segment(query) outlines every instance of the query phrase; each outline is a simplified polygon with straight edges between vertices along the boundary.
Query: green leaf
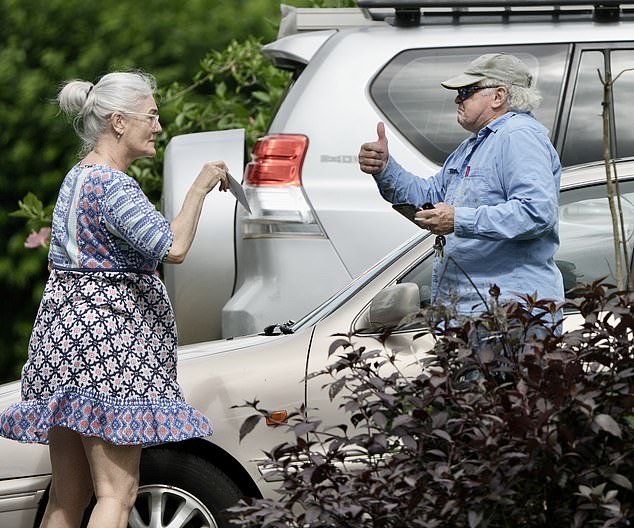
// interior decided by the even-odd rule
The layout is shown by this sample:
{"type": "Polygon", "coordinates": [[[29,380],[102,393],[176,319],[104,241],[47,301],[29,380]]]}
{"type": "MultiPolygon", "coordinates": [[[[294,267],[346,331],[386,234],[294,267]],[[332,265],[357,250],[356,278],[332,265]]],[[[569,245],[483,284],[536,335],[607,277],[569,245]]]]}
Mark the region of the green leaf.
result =
{"type": "Polygon", "coordinates": [[[610,415],[606,414],[600,414],[595,416],[593,421],[603,430],[609,433],[614,436],[621,438],[622,435],[620,426],[618,424],[610,415]]]}
{"type": "Polygon", "coordinates": [[[239,435],[239,439],[241,442],[243,438],[252,431],[262,418],[262,415],[252,415],[247,418],[243,423],[240,428],[239,435]]]}
{"type": "Polygon", "coordinates": [[[631,491],[633,489],[631,481],[626,477],[623,475],[617,473],[610,476],[610,480],[619,486],[626,489],[631,491]]]}

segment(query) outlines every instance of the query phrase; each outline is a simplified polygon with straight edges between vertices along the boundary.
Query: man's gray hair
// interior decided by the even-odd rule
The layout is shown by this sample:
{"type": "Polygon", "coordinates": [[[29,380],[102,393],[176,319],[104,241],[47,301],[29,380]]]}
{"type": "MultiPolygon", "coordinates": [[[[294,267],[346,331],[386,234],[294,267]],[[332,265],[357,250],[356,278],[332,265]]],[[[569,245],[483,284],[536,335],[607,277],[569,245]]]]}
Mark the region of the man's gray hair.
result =
{"type": "Polygon", "coordinates": [[[480,86],[494,87],[499,86],[504,86],[507,91],[507,104],[510,111],[521,112],[532,112],[539,107],[542,98],[533,87],[528,88],[520,86],[507,84],[494,79],[486,78],[479,83],[480,86]]]}

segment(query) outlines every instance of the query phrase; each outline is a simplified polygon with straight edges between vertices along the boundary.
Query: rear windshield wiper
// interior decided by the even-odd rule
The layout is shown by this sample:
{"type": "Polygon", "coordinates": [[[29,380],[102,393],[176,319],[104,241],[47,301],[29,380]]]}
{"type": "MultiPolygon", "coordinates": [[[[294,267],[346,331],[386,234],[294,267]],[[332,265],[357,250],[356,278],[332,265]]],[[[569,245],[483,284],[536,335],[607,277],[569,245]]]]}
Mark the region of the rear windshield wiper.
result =
{"type": "Polygon", "coordinates": [[[295,321],[289,320],[288,322],[281,324],[272,324],[265,327],[263,331],[264,335],[275,335],[277,328],[281,334],[291,334],[295,331],[291,328],[295,323],[295,321]]]}

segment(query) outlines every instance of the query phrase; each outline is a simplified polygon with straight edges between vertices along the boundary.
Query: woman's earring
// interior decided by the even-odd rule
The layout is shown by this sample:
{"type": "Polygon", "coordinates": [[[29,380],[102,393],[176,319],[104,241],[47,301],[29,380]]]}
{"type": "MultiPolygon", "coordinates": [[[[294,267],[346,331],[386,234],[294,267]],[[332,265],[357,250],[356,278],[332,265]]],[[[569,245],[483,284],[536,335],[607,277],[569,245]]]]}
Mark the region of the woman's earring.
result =
{"type": "Polygon", "coordinates": [[[121,139],[122,135],[122,133],[117,133],[117,141],[119,141],[121,139]]]}

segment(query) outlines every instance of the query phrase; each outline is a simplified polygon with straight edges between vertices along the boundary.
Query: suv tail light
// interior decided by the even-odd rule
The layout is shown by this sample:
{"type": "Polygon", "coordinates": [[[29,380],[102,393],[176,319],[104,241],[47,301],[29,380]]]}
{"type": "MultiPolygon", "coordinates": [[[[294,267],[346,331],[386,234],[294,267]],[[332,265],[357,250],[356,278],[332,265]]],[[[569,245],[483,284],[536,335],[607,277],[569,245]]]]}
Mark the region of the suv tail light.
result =
{"type": "Polygon", "coordinates": [[[243,217],[243,238],[273,238],[305,236],[318,237],[326,237],[315,217],[314,212],[304,194],[301,179],[301,171],[308,145],[308,139],[305,135],[271,134],[259,139],[254,146],[252,153],[252,161],[247,164],[244,181],[244,186],[252,212],[251,215],[243,217]]]}

